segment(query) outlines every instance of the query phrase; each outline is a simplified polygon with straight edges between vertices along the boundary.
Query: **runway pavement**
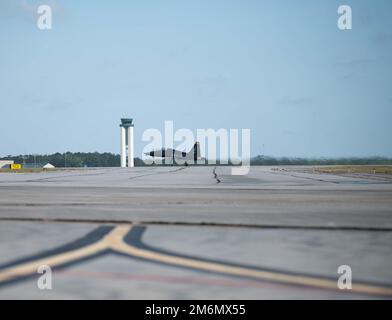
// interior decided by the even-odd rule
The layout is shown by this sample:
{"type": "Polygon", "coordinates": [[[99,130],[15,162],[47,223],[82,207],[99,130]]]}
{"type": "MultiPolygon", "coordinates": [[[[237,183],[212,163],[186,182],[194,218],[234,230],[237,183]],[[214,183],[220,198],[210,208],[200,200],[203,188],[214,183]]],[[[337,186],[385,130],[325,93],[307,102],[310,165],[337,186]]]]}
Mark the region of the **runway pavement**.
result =
{"type": "Polygon", "coordinates": [[[207,298],[220,299],[309,298],[313,299],[392,298],[392,179],[389,175],[355,174],[338,175],[317,173],[312,167],[251,167],[250,174],[243,176],[233,176],[229,167],[216,167],[214,176],[214,167],[189,167],[94,168],[36,173],[0,173],[0,299],[18,298],[103,299],[190,299],[207,298]],[[45,263],[53,268],[53,290],[40,290],[37,286],[37,267],[45,263]],[[339,265],[350,265],[354,281],[352,290],[340,290],[337,286],[339,265]]]}

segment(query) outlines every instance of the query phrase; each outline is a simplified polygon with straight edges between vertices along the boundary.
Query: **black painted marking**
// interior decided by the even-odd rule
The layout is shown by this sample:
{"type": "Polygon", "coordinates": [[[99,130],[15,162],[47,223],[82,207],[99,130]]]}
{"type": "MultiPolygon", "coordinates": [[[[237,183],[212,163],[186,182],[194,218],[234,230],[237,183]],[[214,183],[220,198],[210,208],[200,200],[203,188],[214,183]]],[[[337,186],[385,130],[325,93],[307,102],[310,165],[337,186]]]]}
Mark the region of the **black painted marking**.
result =
{"type": "Polygon", "coordinates": [[[31,262],[36,260],[52,256],[75,250],[89,245],[94,243],[100,240],[114,228],[113,226],[100,226],[83,237],[72,242],[53,249],[48,250],[31,256],[26,257],[1,265],[0,266],[0,270],[12,267],[20,264],[25,263],[31,262]]]}
{"type": "MultiPolygon", "coordinates": [[[[302,276],[310,278],[336,281],[336,278],[319,275],[301,273],[289,271],[242,264],[229,262],[221,260],[204,258],[200,257],[182,254],[159,248],[154,247],[143,243],[142,236],[148,227],[139,225],[132,227],[123,240],[127,244],[140,249],[169,256],[183,258],[192,260],[219,264],[232,267],[239,267],[252,270],[263,271],[294,276],[302,276]]],[[[73,265],[97,258],[97,257],[109,254],[114,254],[142,261],[184,269],[194,270],[200,272],[255,280],[262,282],[271,283],[302,288],[316,288],[320,290],[334,291],[326,288],[303,284],[294,284],[272,279],[262,279],[248,275],[236,275],[210,270],[200,269],[196,267],[189,267],[150,259],[112,250],[113,249],[106,249],[99,252],[53,267],[52,270],[61,270],[73,265]]],[[[40,259],[53,256],[75,250],[95,243],[100,240],[111,231],[113,230],[114,226],[100,226],[82,238],[60,247],[14,261],[0,266],[0,270],[8,268],[40,259]]],[[[35,276],[40,276],[33,272],[32,274],[13,278],[0,283],[0,287],[26,280],[35,276]]],[[[392,288],[391,284],[380,284],[361,281],[362,284],[384,287],[385,288],[392,288]]],[[[336,290],[335,292],[344,294],[357,295],[369,295],[364,293],[355,293],[336,290]]]]}
{"type": "MultiPolygon", "coordinates": [[[[56,266],[52,267],[52,272],[58,270],[62,270],[71,266],[84,262],[112,253],[114,253],[114,251],[107,249],[85,257],[78,259],[56,266]]],[[[13,278],[2,282],[0,282],[0,289],[4,286],[11,285],[18,283],[37,277],[37,281],[41,274],[35,273],[31,274],[13,278]]]]}
{"type": "MultiPolygon", "coordinates": [[[[71,251],[76,250],[89,245],[93,244],[101,239],[111,231],[115,227],[111,226],[100,226],[83,237],[72,242],[56,248],[52,249],[30,256],[26,257],[1,265],[0,266],[0,270],[5,269],[11,268],[14,266],[31,262],[41,259],[65,253],[71,251]]],[[[71,261],[52,268],[52,270],[57,270],[85,261],[96,258],[96,257],[107,254],[111,250],[105,250],[92,255],[71,261]]],[[[0,287],[11,284],[21,281],[26,280],[37,275],[38,274],[34,273],[29,275],[17,277],[1,282],[0,283],[0,287]]]]}
{"type": "MultiPolygon", "coordinates": [[[[144,226],[134,226],[128,234],[124,237],[124,241],[128,244],[143,250],[149,251],[170,256],[188,259],[198,261],[211,263],[215,263],[227,266],[244,268],[259,271],[264,271],[283,274],[298,276],[302,276],[320,279],[321,278],[328,280],[336,281],[336,279],[334,278],[323,276],[308,274],[303,274],[295,272],[288,271],[257,266],[230,262],[222,260],[206,258],[177,253],[164,249],[151,246],[144,243],[143,244],[142,237],[147,228],[144,226]]],[[[189,267],[192,269],[198,270],[200,269],[189,267]]],[[[226,273],[223,274],[227,275],[226,273]]]]}
{"type": "MultiPolygon", "coordinates": [[[[146,226],[134,226],[128,234],[124,238],[124,242],[140,249],[170,256],[205,262],[214,263],[232,267],[239,267],[259,271],[264,271],[288,275],[295,276],[301,276],[310,278],[327,280],[332,281],[337,281],[337,278],[330,277],[322,275],[318,275],[307,273],[308,274],[279,269],[234,263],[216,259],[211,259],[176,253],[171,251],[151,246],[143,243],[142,239],[143,233],[147,230],[146,226]]],[[[212,271],[162,262],[120,253],[125,256],[130,256],[145,261],[187,269],[194,270],[201,272],[216,274],[240,278],[250,279],[269,283],[289,285],[294,287],[313,288],[316,286],[287,283],[283,281],[268,279],[262,279],[244,275],[235,275],[213,271],[212,271]]],[[[360,281],[355,281],[363,284],[388,288],[392,288],[392,284],[384,284],[372,282],[360,281]]],[[[336,292],[344,294],[367,295],[365,294],[348,292],[346,291],[340,291],[337,287],[336,292]]],[[[318,289],[323,290],[331,291],[331,289],[317,287],[318,289]]]]}

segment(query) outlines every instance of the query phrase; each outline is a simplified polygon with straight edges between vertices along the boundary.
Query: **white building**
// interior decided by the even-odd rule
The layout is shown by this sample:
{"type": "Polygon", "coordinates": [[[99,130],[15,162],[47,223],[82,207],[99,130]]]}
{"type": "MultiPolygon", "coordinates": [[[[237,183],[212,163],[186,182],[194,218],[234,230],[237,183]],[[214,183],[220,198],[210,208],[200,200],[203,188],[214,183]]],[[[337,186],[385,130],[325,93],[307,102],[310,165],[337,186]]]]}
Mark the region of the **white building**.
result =
{"type": "Polygon", "coordinates": [[[55,166],[49,163],[46,164],[42,167],[45,169],[51,169],[55,168],[55,166]]]}
{"type": "Polygon", "coordinates": [[[4,168],[4,167],[8,168],[11,164],[14,164],[14,161],[12,160],[0,160],[0,168],[4,168]]]}

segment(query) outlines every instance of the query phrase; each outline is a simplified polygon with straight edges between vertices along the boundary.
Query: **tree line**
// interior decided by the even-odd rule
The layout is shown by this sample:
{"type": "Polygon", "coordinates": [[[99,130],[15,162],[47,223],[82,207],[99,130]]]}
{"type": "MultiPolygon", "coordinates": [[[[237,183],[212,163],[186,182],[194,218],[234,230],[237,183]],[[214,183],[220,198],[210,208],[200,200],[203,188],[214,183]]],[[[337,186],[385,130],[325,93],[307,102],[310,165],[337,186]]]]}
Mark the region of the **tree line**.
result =
{"type": "MultiPolygon", "coordinates": [[[[65,153],[57,153],[45,155],[23,155],[11,156],[11,155],[1,158],[1,160],[12,160],[16,163],[25,164],[28,166],[40,166],[49,163],[57,167],[113,167],[120,166],[120,155],[107,152],[102,153],[96,152],[89,153],[79,152],[67,152],[65,153]]],[[[135,164],[140,165],[141,160],[137,158],[135,160],[135,164]]]]}
{"type": "MultiPolygon", "coordinates": [[[[67,152],[65,153],[57,153],[46,155],[28,155],[8,156],[0,158],[0,160],[12,160],[16,163],[25,164],[32,166],[36,165],[39,166],[50,163],[56,167],[116,167],[120,166],[120,155],[107,152],[102,153],[96,152],[89,153],[79,152],[67,152]]],[[[339,158],[302,158],[282,157],[260,156],[261,155],[251,158],[250,164],[253,165],[392,165],[392,159],[384,157],[369,157],[357,158],[353,157],[339,158]]],[[[135,166],[145,166],[144,162],[139,158],[134,158],[135,166]]],[[[219,165],[219,160],[216,164],[219,165]]]]}
{"type": "Polygon", "coordinates": [[[392,165],[392,159],[384,157],[348,157],[326,158],[301,158],[280,157],[260,156],[256,156],[250,160],[251,165],[392,165]]]}

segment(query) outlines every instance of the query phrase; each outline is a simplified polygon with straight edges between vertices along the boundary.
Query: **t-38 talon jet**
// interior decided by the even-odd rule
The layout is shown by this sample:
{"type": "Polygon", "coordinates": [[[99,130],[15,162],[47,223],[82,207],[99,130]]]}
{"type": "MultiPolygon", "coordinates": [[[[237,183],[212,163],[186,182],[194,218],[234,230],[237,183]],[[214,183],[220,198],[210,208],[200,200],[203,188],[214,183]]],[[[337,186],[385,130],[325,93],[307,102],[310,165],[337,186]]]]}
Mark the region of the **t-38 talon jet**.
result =
{"type": "Polygon", "coordinates": [[[197,163],[197,160],[203,160],[200,154],[200,146],[199,142],[196,142],[191,150],[188,152],[181,151],[174,149],[169,148],[165,149],[163,148],[159,150],[153,150],[144,154],[153,157],[162,158],[172,160],[168,163],[173,163],[175,162],[179,164],[185,164],[185,165],[197,163]]]}

